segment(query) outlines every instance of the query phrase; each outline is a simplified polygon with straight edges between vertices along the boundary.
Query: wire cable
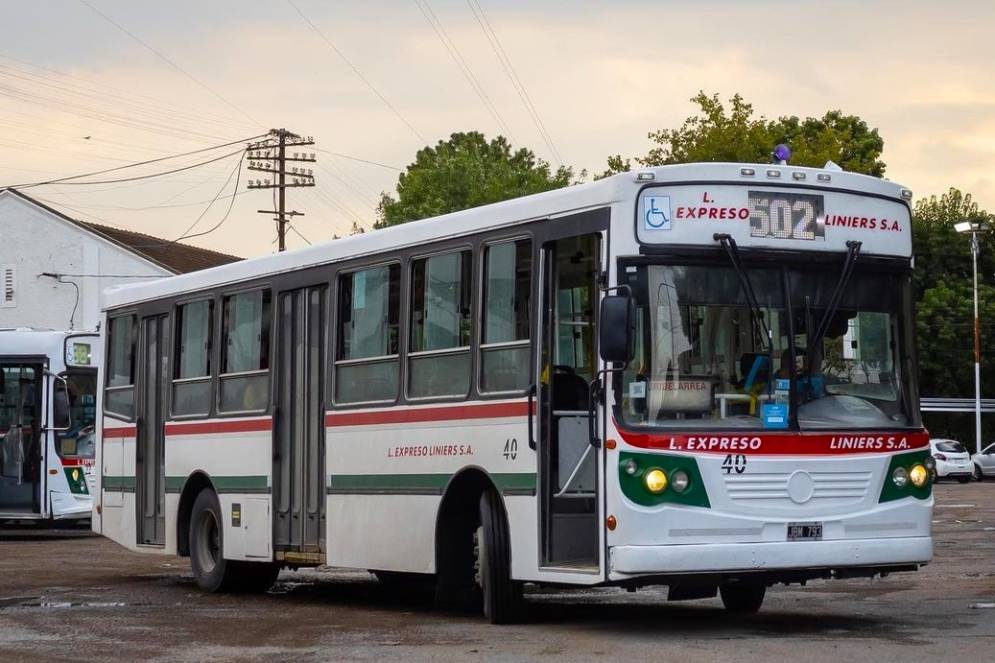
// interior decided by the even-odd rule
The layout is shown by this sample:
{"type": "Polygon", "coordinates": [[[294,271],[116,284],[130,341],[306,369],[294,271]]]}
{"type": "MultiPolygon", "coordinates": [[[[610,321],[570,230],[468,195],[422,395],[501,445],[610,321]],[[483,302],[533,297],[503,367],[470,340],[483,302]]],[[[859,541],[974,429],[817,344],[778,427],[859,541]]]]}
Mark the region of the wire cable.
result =
{"type": "Polygon", "coordinates": [[[183,153],[175,154],[139,162],[130,163],[123,166],[66,177],[37,182],[13,185],[5,185],[5,188],[26,188],[58,183],[93,184],[99,184],[140,179],[177,172],[217,161],[240,152],[245,152],[244,148],[217,158],[206,161],[187,167],[161,173],[132,178],[115,180],[83,182],[71,182],[78,179],[115,172],[126,169],[198,154],[261,138],[268,134],[261,134],[252,137],[183,153]]]}
{"type": "Polygon", "coordinates": [[[202,88],[209,92],[228,106],[260,127],[265,126],[243,110],[188,72],[177,64],[121,25],[106,14],[102,12],[87,0],[80,0],[80,2],[89,8],[95,13],[140,44],[174,69],[179,72],[202,88]]]}
{"type": "Polygon", "coordinates": [[[344,62],[349,66],[356,75],[391,111],[422,143],[426,142],[422,135],[379,90],[335,45],[302,11],[292,0],[287,0],[288,4],[299,14],[302,19],[338,56],[344,62]]]}
{"type": "Polygon", "coordinates": [[[467,0],[467,3],[488,40],[494,52],[536,127],[542,139],[552,155],[558,166],[562,166],[562,160],[552,138],[541,119],[524,84],[519,77],[512,63],[478,0],[467,0]]]}
{"type": "Polygon", "coordinates": [[[500,130],[514,142],[516,142],[509,128],[500,113],[494,105],[456,45],[449,36],[441,22],[435,14],[427,0],[413,0],[419,9],[445,47],[449,54],[488,112],[499,126],[500,130]]]}
{"type": "Polygon", "coordinates": [[[314,148],[316,151],[342,158],[368,164],[395,171],[401,172],[405,169],[398,167],[349,155],[320,148],[314,148]]]}

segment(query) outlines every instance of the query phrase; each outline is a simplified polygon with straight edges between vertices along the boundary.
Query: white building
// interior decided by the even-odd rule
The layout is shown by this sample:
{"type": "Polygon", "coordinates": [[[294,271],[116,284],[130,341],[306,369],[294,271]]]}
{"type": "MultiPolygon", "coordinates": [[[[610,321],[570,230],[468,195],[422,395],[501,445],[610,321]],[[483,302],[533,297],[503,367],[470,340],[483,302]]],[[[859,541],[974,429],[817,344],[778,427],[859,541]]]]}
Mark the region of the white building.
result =
{"type": "Polygon", "coordinates": [[[95,329],[99,320],[100,292],[107,287],[146,278],[156,278],[194,271],[236,261],[240,258],[143,234],[74,219],[16,190],[4,189],[0,191],[0,328],[25,327],[60,329],[95,329]]]}

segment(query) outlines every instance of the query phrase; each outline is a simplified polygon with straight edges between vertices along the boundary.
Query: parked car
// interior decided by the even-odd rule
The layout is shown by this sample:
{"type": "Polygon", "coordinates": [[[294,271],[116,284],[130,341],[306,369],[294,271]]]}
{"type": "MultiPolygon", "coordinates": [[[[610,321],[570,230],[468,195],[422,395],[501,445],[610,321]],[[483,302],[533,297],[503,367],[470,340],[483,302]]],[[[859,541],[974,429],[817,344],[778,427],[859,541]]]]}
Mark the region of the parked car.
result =
{"type": "Polygon", "coordinates": [[[987,477],[995,477],[995,442],[972,456],[974,478],[980,481],[987,477]]]}
{"type": "Polygon", "coordinates": [[[930,439],[930,445],[931,453],[936,462],[937,480],[944,478],[955,478],[961,483],[968,483],[974,475],[974,465],[966,448],[959,441],[948,439],[930,439]]]}

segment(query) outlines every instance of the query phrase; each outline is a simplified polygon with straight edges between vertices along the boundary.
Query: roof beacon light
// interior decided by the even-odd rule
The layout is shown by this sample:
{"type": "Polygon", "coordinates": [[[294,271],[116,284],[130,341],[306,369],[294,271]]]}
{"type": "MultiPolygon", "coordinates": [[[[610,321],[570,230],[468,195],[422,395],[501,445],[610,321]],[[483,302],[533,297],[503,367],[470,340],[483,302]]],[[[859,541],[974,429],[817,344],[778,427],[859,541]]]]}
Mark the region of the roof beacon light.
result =
{"type": "Polygon", "coordinates": [[[645,181],[651,181],[655,180],[655,173],[651,171],[642,171],[636,174],[636,181],[642,182],[645,181]]]}
{"type": "Polygon", "coordinates": [[[791,150],[787,145],[782,143],[777,145],[774,149],[772,155],[775,164],[786,165],[791,156],[791,150]]]}

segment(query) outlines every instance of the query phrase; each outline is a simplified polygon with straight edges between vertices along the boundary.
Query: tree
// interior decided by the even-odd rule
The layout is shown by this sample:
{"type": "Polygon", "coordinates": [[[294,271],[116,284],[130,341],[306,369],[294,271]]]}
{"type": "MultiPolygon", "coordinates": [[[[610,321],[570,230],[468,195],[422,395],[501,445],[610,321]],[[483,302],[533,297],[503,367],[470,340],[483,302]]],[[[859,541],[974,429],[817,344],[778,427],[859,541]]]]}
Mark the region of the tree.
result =
{"type": "Polygon", "coordinates": [[[537,157],[531,150],[523,148],[514,151],[506,139],[500,136],[488,142],[480,132],[453,133],[447,141],[440,141],[433,147],[426,147],[418,151],[414,162],[399,177],[396,198],[385,192],[381,195],[375,227],[380,228],[522,196],[560,188],[569,184],[573,173],[571,168],[562,166],[552,172],[550,165],[537,157]]]}
{"type": "MultiPolygon", "coordinates": [[[[921,395],[932,397],[965,397],[973,394],[973,274],[970,240],[954,230],[954,223],[966,220],[989,220],[993,218],[973,201],[970,195],[952,188],[945,195],[918,200],[913,211],[914,293],[917,308],[916,325],[921,395]]],[[[995,286],[990,285],[995,271],[995,236],[988,232],[979,234],[979,316],[981,321],[982,393],[988,395],[995,392],[995,321],[995,286]]],[[[923,418],[933,433],[968,441],[974,438],[973,416],[927,413],[923,418]]]]}
{"type": "MultiPolygon", "coordinates": [[[[698,107],[698,113],[685,119],[679,128],[653,131],[647,135],[656,145],[644,156],[634,160],[644,167],[678,163],[727,161],[731,162],[764,163],[769,161],[771,152],[778,143],[789,144],[793,153],[791,162],[797,165],[822,167],[830,159],[846,170],[877,176],[883,175],[886,166],[880,159],[884,144],[876,129],[872,129],[857,116],[845,115],[839,110],[828,111],[822,118],[804,118],[787,116],[774,120],[754,116],[753,106],[736,93],[729,101],[728,110],[716,94],[709,96],[700,91],[691,101],[698,107]]],[[[601,177],[628,170],[632,167],[631,160],[615,155],[608,158],[608,168],[601,177]]]]}

